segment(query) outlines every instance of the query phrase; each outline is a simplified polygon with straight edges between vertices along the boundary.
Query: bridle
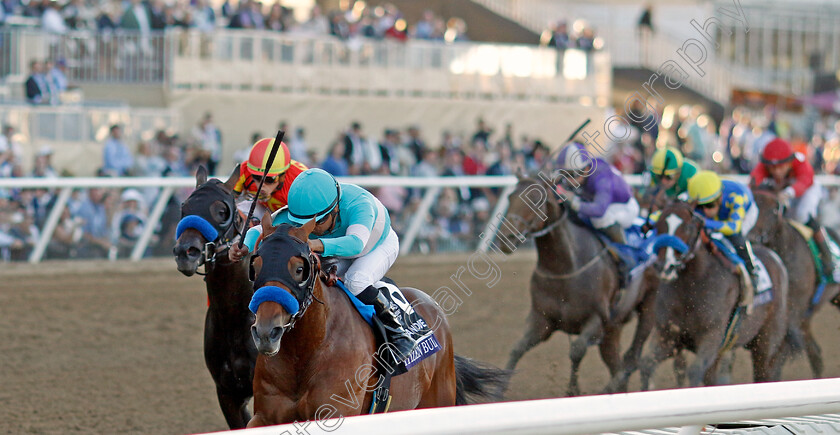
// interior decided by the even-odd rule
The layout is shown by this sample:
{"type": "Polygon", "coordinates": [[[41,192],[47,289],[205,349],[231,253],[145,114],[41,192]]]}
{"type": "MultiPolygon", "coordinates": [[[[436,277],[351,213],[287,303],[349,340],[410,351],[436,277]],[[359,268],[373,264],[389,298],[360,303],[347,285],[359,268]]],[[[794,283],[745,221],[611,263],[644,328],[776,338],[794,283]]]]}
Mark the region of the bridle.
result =
{"type": "MultiPolygon", "coordinates": [[[[688,263],[694,259],[701,245],[711,245],[711,240],[705,229],[705,220],[695,212],[691,211],[692,217],[689,222],[697,226],[698,230],[692,241],[686,245],[688,249],[681,253],[671,265],[674,269],[677,274],[685,269],[688,263]]],[[[663,273],[665,265],[660,261],[656,261],[653,268],[659,273],[663,273]]],[[[662,214],[659,218],[660,220],[664,218],[666,214],[662,214]]]]}
{"type": "Polygon", "coordinates": [[[176,232],[176,239],[185,229],[196,229],[205,239],[209,239],[208,234],[208,227],[217,232],[217,236],[203,245],[202,252],[197,268],[204,265],[205,269],[204,273],[196,271],[198,275],[206,275],[212,267],[216,264],[219,254],[226,253],[233,244],[237,242],[242,235],[240,229],[241,223],[244,218],[237,208],[232,195],[227,194],[220,185],[223,184],[217,180],[212,180],[198,187],[181,206],[182,217],[176,232]],[[227,209],[228,217],[224,222],[214,225],[208,208],[217,200],[221,200],[227,209]],[[205,208],[204,204],[197,208],[198,213],[185,215],[184,209],[192,200],[197,201],[208,195],[212,195],[206,200],[213,199],[205,208]],[[208,189],[221,193],[222,198],[216,198],[208,189]]]}
{"type": "Polygon", "coordinates": [[[294,313],[286,324],[281,326],[284,331],[293,328],[296,321],[300,319],[314,300],[324,304],[314,296],[315,281],[321,276],[321,266],[320,257],[311,251],[307,243],[289,234],[290,225],[282,224],[272,233],[265,237],[260,237],[255,248],[255,254],[251,259],[251,274],[253,274],[253,260],[259,257],[263,257],[263,265],[259,275],[253,277],[254,289],[259,289],[269,282],[276,282],[285,285],[299,305],[299,309],[294,313]],[[292,277],[287,268],[288,263],[294,256],[303,259],[305,280],[298,282],[292,277]]]}
{"type": "MultiPolygon", "coordinates": [[[[563,223],[568,218],[569,212],[565,207],[559,206],[560,212],[558,217],[554,221],[546,223],[548,219],[544,220],[539,220],[536,214],[530,219],[526,219],[515,213],[507,212],[505,219],[509,220],[520,233],[522,240],[529,238],[538,238],[548,234],[563,223]],[[519,228],[525,229],[520,231],[519,228]]],[[[546,198],[546,203],[552,199],[550,193],[546,198]]],[[[515,190],[511,195],[518,194],[515,190]]]]}

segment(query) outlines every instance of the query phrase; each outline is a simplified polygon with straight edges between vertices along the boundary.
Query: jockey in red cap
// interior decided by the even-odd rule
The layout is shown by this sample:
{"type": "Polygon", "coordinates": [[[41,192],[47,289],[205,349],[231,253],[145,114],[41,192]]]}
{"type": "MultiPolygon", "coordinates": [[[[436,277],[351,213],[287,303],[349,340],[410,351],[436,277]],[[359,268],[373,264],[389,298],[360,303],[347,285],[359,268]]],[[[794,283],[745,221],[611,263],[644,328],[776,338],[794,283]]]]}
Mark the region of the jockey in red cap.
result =
{"type": "Polygon", "coordinates": [[[772,187],[777,191],[780,202],[793,211],[792,216],[794,220],[807,226],[814,230],[814,239],[820,251],[823,265],[823,272],[828,276],[832,276],[834,269],[833,258],[826,242],[827,234],[818,221],[818,207],[823,194],[821,185],[814,180],[814,170],[803,154],[795,152],[789,143],[782,139],[776,138],[767,144],[762,153],[761,162],[755,167],[751,173],[750,185],[754,187],[764,184],[772,187]]]}
{"type": "MultiPolygon", "coordinates": [[[[261,179],[265,173],[266,163],[275,139],[271,138],[263,138],[256,142],[251,149],[248,160],[238,165],[239,178],[234,188],[235,194],[240,194],[245,191],[252,196],[256,196],[259,204],[264,210],[258,210],[255,216],[260,217],[265,209],[272,213],[286,205],[288,201],[287,197],[289,189],[294,179],[308,167],[291,159],[289,151],[285,143],[281,142],[280,146],[265,179],[261,191],[257,195],[257,189],[261,179]]],[[[250,201],[243,201],[238,207],[250,206],[250,201]]]]}

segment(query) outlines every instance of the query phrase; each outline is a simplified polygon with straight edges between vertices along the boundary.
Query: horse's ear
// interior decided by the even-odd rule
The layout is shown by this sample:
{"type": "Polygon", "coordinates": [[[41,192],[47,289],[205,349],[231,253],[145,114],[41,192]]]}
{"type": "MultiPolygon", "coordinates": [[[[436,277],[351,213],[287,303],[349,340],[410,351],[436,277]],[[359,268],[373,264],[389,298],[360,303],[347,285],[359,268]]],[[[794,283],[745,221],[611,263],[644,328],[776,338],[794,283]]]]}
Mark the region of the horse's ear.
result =
{"type": "Polygon", "coordinates": [[[289,230],[289,235],[293,236],[302,241],[307,241],[309,237],[316,224],[314,218],[299,227],[294,227],[289,230]]]}
{"type": "Polygon", "coordinates": [[[274,232],[276,227],[272,225],[272,218],[271,214],[267,211],[265,211],[262,217],[261,221],[262,229],[263,229],[262,233],[264,237],[266,237],[274,232]]]}
{"type": "Polygon", "coordinates": [[[232,191],[235,187],[240,175],[240,164],[237,164],[231,174],[229,178],[223,183],[232,191]]]}
{"type": "Polygon", "coordinates": [[[202,165],[199,165],[199,166],[196,173],[196,187],[198,187],[205,183],[207,181],[208,175],[207,169],[202,165]]]}
{"type": "Polygon", "coordinates": [[[516,170],[516,171],[515,175],[518,181],[522,181],[525,177],[525,174],[523,168],[520,166],[518,166],[516,170]]]}

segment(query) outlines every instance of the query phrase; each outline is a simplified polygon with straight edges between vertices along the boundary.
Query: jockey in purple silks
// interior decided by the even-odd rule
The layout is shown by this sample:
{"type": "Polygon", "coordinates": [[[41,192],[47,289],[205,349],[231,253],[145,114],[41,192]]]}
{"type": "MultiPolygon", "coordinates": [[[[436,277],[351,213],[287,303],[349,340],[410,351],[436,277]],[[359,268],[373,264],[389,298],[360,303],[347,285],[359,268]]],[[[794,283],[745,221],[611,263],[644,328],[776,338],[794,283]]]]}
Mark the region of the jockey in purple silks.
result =
{"type": "MultiPolygon", "coordinates": [[[[564,197],[567,205],[583,219],[589,221],[593,227],[606,235],[615,243],[627,244],[624,230],[630,227],[639,214],[640,208],[629,186],[623,178],[621,173],[603,159],[592,155],[579,143],[573,142],[566,145],[559,154],[557,160],[558,170],[554,179],[558,182],[557,192],[564,197]]],[[[626,272],[625,265],[619,260],[619,271],[624,277],[626,272]]]]}

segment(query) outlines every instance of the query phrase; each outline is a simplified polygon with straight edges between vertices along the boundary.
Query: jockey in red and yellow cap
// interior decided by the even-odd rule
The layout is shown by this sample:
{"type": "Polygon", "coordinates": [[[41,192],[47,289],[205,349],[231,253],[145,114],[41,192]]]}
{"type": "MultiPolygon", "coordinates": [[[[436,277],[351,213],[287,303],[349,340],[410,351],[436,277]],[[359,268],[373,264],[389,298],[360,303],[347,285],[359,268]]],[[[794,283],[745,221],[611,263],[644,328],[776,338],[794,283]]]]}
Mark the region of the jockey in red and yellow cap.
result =
{"type": "MultiPolygon", "coordinates": [[[[239,165],[239,178],[234,188],[236,195],[245,192],[258,198],[258,204],[272,213],[288,204],[288,191],[295,178],[308,167],[291,159],[288,148],[285,143],[281,143],[274,160],[268,171],[266,179],[258,196],[257,189],[265,171],[268,158],[275,141],[273,138],[263,138],[256,142],[251,149],[248,160],[239,165]]],[[[254,215],[260,216],[261,212],[254,215]]]]}

